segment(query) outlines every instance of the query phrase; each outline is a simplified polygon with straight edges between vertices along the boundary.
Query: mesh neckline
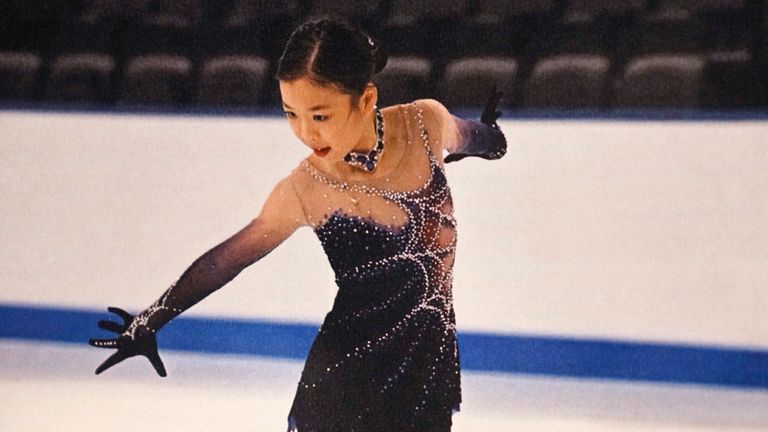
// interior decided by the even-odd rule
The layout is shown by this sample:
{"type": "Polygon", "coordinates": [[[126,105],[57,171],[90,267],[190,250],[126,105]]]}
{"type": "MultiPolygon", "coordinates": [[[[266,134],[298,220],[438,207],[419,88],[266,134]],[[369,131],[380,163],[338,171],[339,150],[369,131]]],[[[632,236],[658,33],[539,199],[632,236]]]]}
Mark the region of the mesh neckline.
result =
{"type": "MultiPolygon", "coordinates": [[[[406,144],[407,148],[394,168],[386,175],[369,180],[343,180],[322,171],[310,163],[308,159],[302,160],[302,165],[312,178],[337,189],[387,196],[396,195],[408,196],[418,194],[427,188],[431,183],[434,176],[434,169],[435,161],[429,146],[426,130],[423,124],[422,113],[419,107],[413,102],[407,105],[417,111],[417,120],[419,124],[421,143],[426,149],[429,163],[429,171],[427,180],[419,186],[415,188],[403,191],[387,189],[371,185],[372,182],[388,182],[391,174],[396,174],[407,158],[406,153],[413,144],[410,131],[406,126],[406,144]]],[[[398,105],[404,124],[409,125],[405,120],[405,114],[403,111],[403,105],[398,105]]]]}
{"type": "Polygon", "coordinates": [[[430,153],[429,157],[430,172],[426,181],[416,188],[402,191],[398,190],[385,189],[367,184],[366,182],[348,182],[338,181],[328,177],[322,172],[318,170],[305,160],[302,164],[312,178],[339,190],[346,190],[371,194],[386,196],[398,195],[407,196],[415,195],[420,193],[430,185],[434,176],[434,159],[430,153]]]}

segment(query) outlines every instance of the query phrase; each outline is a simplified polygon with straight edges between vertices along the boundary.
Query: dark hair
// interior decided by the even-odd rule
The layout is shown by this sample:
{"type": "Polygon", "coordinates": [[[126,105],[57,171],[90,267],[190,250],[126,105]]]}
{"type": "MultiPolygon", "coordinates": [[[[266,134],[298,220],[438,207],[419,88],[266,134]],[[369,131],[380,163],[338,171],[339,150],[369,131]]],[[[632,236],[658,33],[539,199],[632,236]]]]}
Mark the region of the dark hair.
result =
{"type": "Polygon", "coordinates": [[[346,23],[330,19],[320,19],[306,22],[298,27],[290,36],[280,60],[276,79],[288,81],[306,77],[320,85],[335,85],[341,92],[352,95],[354,102],[361,96],[365,88],[375,75],[385,67],[388,57],[385,51],[377,41],[361,30],[346,23]]]}

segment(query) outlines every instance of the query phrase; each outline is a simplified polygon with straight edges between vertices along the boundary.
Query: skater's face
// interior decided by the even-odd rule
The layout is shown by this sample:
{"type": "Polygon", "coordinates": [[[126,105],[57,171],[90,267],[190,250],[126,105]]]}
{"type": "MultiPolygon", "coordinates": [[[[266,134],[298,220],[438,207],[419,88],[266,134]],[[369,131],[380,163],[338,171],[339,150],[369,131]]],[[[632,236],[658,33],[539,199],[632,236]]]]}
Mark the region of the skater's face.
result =
{"type": "Polygon", "coordinates": [[[299,140],[312,150],[315,158],[331,164],[341,161],[347,153],[361,146],[370,148],[375,139],[373,127],[373,111],[376,100],[376,88],[370,84],[360,97],[356,98],[340,91],[334,86],[319,85],[307,78],[301,78],[296,80],[279,82],[284,112],[293,132],[299,140]]]}

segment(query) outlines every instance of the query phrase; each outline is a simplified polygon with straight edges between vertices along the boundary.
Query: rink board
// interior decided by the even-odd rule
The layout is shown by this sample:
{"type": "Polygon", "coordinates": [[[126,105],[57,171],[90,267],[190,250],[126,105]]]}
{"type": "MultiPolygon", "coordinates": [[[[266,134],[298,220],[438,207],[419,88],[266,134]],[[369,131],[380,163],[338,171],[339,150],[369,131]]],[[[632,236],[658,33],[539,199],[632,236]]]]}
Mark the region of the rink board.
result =
{"type": "MultiPolygon", "coordinates": [[[[492,334],[473,332],[460,332],[459,339],[461,365],[464,370],[575,377],[699,384],[768,389],[768,352],[697,346],[685,346],[617,341],[492,334]]],[[[231,320],[179,317],[158,333],[158,343],[163,349],[212,354],[233,354],[294,359],[304,359],[318,329],[317,325],[249,320],[231,320]]],[[[114,319],[113,315],[88,311],[0,305],[0,338],[71,343],[84,345],[89,338],[113,338],[115,334],[94,330],[94,323],[102,319],[114,319]]]]}

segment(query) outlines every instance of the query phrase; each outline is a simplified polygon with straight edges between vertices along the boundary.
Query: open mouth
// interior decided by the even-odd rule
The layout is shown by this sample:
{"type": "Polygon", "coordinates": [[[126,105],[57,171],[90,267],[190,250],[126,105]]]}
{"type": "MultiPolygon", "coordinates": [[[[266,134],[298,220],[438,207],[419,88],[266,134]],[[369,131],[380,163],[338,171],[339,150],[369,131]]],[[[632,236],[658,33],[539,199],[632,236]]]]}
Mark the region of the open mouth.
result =
{"type": "Polygon", "coordinates": [[[317,149],[313,149],[314,152],[316,156],[323,157],[325,156],[330,152],[331,148],[329,147],[323,147],[325,148],[317,149]]]}

